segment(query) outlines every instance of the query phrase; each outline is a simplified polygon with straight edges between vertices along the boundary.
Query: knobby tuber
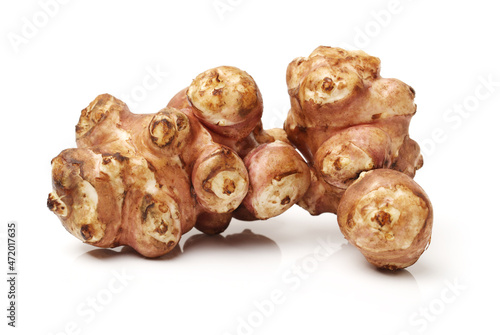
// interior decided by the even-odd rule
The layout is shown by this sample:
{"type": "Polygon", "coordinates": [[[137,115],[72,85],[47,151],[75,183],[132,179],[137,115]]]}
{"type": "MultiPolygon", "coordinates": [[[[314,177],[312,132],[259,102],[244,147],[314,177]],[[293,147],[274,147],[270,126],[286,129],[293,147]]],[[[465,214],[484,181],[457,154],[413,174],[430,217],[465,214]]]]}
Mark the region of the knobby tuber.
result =
{"type": "Polygon", "coordinates": [[[249,175],[249,190],[240,207],[233,213],[236,218],[244,220],[267,219],[281,214],[302,198],[310,183],[310,174],[308,166],[288,141],[284,129],[263,130],[261,119],[263,106],[261,94],[253,78],[245,72],[233,67],[224,66],[205,71],[197,76],[189,87],[181,91],[169,102],[168,106],[189,110],[195,115],[211,134],[214,141],[232,149],[243,159],[249,175]]]}
{"type": "Polygon", "coordinates": [[[227,213],[237,208],[246,195],[248,188],[248,173],[242,160],[234,151],[213,141],[210,135],[192,114],[168,107],[155,114],[136,115],[131,113],[123,102],[109,95],[100,95],[82,113],[76,129],[78,148],[65,150],[52,161],[52,169],[54,191],[49,195],[48,205],[60,218],[68,231],[85,242],[100,247],[112,247],[120,245],[129,245],[145,256],[154,257],[164,254],[174,248],[182,234],[190,230],[195,224],[198,216],[202,216],[201,223],[207,225],[204,213],[227,213]]]}
{"type": "Polygon", "coordinates": [[[369,261],[379,267],[392,269],[403,268],[414,263],[429,243],[432,224],[432,210],[429,200],[423,191],[412,179],[423,163],[418,144],[409,137],[409,123],[416,110],[414,89],[397,79],[388,79],[380,77],[380,60],[361,51],[347,51],[339,48],[319,47],[308,57],[295,58],[288,66],[286,79],[291,102],[291,107],[284,126],[290,140],[302,153],[309,163],[312,175],[310,187],[298,204],[314,215],[326,212],[336,213],[341,230],[348,240],[362,251],[369,261]]]}
{"type": "Polygon", "coordinates": [[[78,148],[65,150],[52,161],[53,192],[49,194],[48,207],[58,215],[66,229],[84,242],[100,247],[131,246],[144,256],[155,257],[165,254],[177,245],[182,235],[194,227],[207,234],[218,234],[226,229],[233,217],[242,220],[266,219],[279,215],[296,203],[314,215],[328,212],[335,213],[342,233],[375,266],[393,270],[406,267],[414,263],[430,243],[432,224],[432,206],[425,192],[412,179],[423,163],[418,144],[409,137],[409,123],[416,110],[414,89],[397,79],[385,79],[380,76],[380,60],[361,51],[347,51],[339,48],[319,47],[308,57],[297,58],[288,65],[286,78],[291,106],[283,129],[264,130],[261,119],[263,112],[262,96],[253,78],[245,72],[234,67],[222,66],[208,70],[198,75],[189,86],[175,95],[164,109],[155,114],[132,114],[123,102],[107,94],[99,96],[82,112],[76,130],[78,148]]]}
{"type": "Polygon", "coordinates": [[[433,218],[432,206],[425,192],[407,175],[391,169],[378,169],[362,173],[358,179],[347,189],[340,203],[337,214],[339,226],[346,239],[361,251],[368,261],[378,267],[392,270],[409,266],[416,262],[428,245],[431,237],[432,222],[433,218]]]}
{"type": "Polygon", "coordinates": [[[189,87],[174,97],[167,107],[155,114],[132,114],[123,102],[107,94],[99,96],[82,112],[76,130],[78,148],[65,150],[52,161],[53,190],[48,199],[48,207],[58,215],[66,229],[84,242],[100,247],[131,246],[144,256],[156,257],[164,254],[175,248],[182,234],[195,227],[208,234],[218,234],[226,229],[236,209],[246,219],[266,219],[282,213],[301,198],[309,186],[310,176],[308,166],[290,144],[282,141],[287,137],[283,130],[267,133],[262,128],[261,118],[263,106],[259,90],[253,79],[243,71],[232,67],[220,67],[205,72],[198,76],[189,87]]]}

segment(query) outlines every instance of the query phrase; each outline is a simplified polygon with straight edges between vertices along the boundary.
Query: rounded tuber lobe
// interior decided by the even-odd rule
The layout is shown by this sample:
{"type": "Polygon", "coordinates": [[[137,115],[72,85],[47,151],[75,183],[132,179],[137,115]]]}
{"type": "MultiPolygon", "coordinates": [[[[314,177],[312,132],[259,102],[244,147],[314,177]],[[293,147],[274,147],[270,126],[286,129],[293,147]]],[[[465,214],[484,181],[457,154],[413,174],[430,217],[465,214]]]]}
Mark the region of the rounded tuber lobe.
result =
{"type": "Polygon", "coordinates": [[[187,89],[186,94],[190,104],[193,108],[194,115],[206,126],[215,133],[229,138],[242,139],[248,136],[260,121],[263,111],[263,106],[261,94],[253,78],[245,72],[235,67],[222,66],[205,71],[198,75],[187,89]]]}
{"type": "Polygon", "coordinates": [[[249,180],[248,173],[244,164],[237,154],[228,148],[215,145],[213,147],[209,147],[201,153],[200,157],[195,162],[192,175],[192,182],[200,205],[210,212],[221,213],[225,213],[233,211],[241,204],[247,193],[249,180]]]}
{"type": "Polygon", "coordinates": [[[388,167],[389,163],[388,157],[390,154],[391,144],[391,140],[388,134],[379,128],[365,125],[354,126],[338,132],[333,135],[326,141],[322,144],[315,154],[314,161],[318,168],[322,177],[328,184],[345,190],[350,184],[356,180],[361,172],[379,168],[388,167]]]}
{"type": "Polygon", "coordinates": [[[411,178],[405,174],[391,169],[378,169],[363,173],[345,192],[339,204],[337,216],[339,226],[346,239],[360,250],[368,261],[378,267],[393,270],[404,268],[414,264],[430,243],[433,220],[433,211],[431,203],[428,197],[421,187],[411,178]]]}
{"type": "Polygon", "coordinates": [[[249,172],[250,182],[250,188],[249,193],[242,203],[252,215],[259,219],[267,219],[281,214],[302,198],[309,186],[310,182],[310,172],[307,165],[296,151],[287,143],[277,140],[277,141],[261,145],[249,153],[245,158],[244,162],[249,172]]]}

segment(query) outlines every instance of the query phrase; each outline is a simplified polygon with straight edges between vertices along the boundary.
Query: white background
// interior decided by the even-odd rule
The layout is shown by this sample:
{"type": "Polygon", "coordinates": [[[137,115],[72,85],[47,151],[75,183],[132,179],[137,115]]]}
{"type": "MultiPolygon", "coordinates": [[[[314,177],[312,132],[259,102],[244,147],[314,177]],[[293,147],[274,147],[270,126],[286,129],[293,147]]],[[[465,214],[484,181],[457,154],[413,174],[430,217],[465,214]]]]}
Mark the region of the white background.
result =
{"type": "Polygon", "coordinates": [[[118,333],[193,334],[411,334],[492,333],[498,330],[498,261],[499,153],[500,59],[498,12],[493,1],[378,1],[280,1],[248,0],[152,1],[37,1],[2,1],[0,8],[1,35],[0,90],[1,196],[0,316],[2,333],[17,334],[100,334],[118,333]],[[338,229],[334,215],[311,216],[297,206],[277,218],[262,222],[233,222],[222,238],[208,238],[193,230],[183,237],[179,248],[159,260],[146,260],[129,249],[99,250],[83,244],[66,232],[55,215],[46,208],[46,195],[51,191],[50,160],[65,148],[74,147],[74,128],[81,110],[101,92],[121,97],[136,113],[153,113],[165,106],[169,99],[202,71],[220,65],[235,65],[252,75],[263,93],[265,108],[263,120],[266,128],[281,126],[289,105],[285,79],[286,65],[295,57],[306,56],[319,44],[362,49],[382,59],[382,76],[399,78],[416,89],[418,112],[411,123],[411,135],[424,147],[425,163],[415,179],[428,193],[436,209],[431,246],[414,266],[395,273],[380,272],[371,267],[354,247],[347,245],[338,229]],[[11,219],[18,222],[18,329],[7,328],[6,225],[11,219]],[[316,262],[314,256],[319,250],[330,257],[316,262]],[[151,72],[156,73],[156,81],[150,81],[151,72]],[[149,79],[148,90],[142,84],[149,79]]]}

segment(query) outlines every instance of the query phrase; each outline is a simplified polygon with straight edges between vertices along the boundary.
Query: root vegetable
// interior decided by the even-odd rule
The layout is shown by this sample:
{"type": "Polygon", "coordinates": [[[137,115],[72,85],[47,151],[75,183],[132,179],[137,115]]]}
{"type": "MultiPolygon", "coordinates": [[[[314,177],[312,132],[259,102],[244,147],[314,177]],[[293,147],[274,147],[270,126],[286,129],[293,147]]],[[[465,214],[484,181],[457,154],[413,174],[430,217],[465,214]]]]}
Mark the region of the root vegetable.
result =
{"type": "Polygon", "coordinates": [[[394,170],[386,169],[379,169],[362,173],[360,177],[349,187],[343,196],[338,209],[337,219],[340,229],[349,242],[358,248],[369,262],[378,267],[393,270],[407,267],[415,263],[430,243],[433,220],[433,209],[428,197],[421,187],[405,174],[394,170]]]}
{"type": "Polygon", "coordinates": [[[380,60],[361,51],[347,51],[339,48],[319,47],[308,57],[297,58],[290,63],[287,70],[287,82],[291,105],[284,127],[290,140],[308,160],[312,175],[310,187],[298,204],[314,215],[329,212],[338,214],[338,222],[343,233],[350,242],[360,249],[369,261],[379,267],[394,269],[402,268],[413,264],[425,249],[430,240],[432,221],[432,207],[423,190],[412,180],[417,169],[422,167],[423,161],[418,144],[408,136],[409,123],[416,110],[414,102],[415,90],[397,79],[387,79],[380,77],[380,60]]]}
{"type": "Polygon", "coordinates": [[[380,78],[380,60],[361,51],[347,51],[339,48],[319,47],[308,57],[297,58],[290,63],[287,70],[287,82],[291,103],[291,108],[284,127],[290,140],[302,153],[313,167],[317,182],[309,190],[300,204],[312,214],[319,214],[326,211],[336,213],[339,199],[343,192],[361,172],[379,168],[390,168],[399,170],[413,177],[416,170],[422,166],[422,158],[418,144],[408,137],[409,121],[416,111],[414,102],[415,92],[411,87],[396,79],[380,78]],[[314,201],[319,197],[331,198],[327,203],[314,201]],[[322,192],[321,197],[316,192],[322,192]]]}
{"type": "Polygon", "coordinates": [[[144,256],[155,257],[165,254],[174,248],[182,235],[194,227],[208,234],[218,234],[226,229],[236,209],[245,207],[248,219],[266,219],[284,212],[301,198],[309,186],[310,174],[306,163],[286,140],[286,133],[282,130],[264,131],[260,119],[263,108],[261,94],[252,77],[245,72],[233,67],[218,67],[200,74],[189,87],[183,90],[172,99],[168,106],[155,114],[132,114],[123,102],[107,94],[98,96],[81,114],[76,130],[78,148],[65,150],[53,160],[53,192],[49,195],[48,206],[60,219],[67,230],[84,242],[100,247],[131,246],[144,256]]]}
{"type": "Polygon", "coordinates": [[[249,191],[242,204],[243,208],[237,211],[237,217],[248,220],[267,219],[281,214],[302,198],[310,184],[310,174],[308,166],[288,141],[286,134],[282,129],[275,129],[268,131],[263,130],[261,119],[263,108],[261,93],[252,77],[245,72],[234,67],[223,66],[208,70],[197,76],[188,88],[181,90],[167,105],[179,108],[189,109],[200,121],[207,128],[215,142],[233,149],[244,161],[249,174],[249,191]]]}
{"type": "Polygon", "coordinates": [[[99,247],[131,246],[144,256],[155,257],[165,254],[176,246],[182,234],[190,230],[200,217],[200,229],[214,231],[206,222],[207,216],[218,222],[226,222],[229,213],[237,208],[247,194],[249,179],[245,164],[233,150],[213,141],[211,135],[188,110],[182,111],[168,107],[155,114],[138,115],[131,113],[123,102],[109,95],[100,95],[83,111],[76,129],[78,149],[69,149],[64,151],[52,161],[53,192],[49,195],[48,206],[61,220],[68,231],[83,241],[99,247]]]}
{"type": "Polygon", "coordinates": [[[337,48],[319,47],[308,57],[294,59],[287,68],[287,83],[291,106],[283,129],[264,130],[262,124],[263,105],[261,93],[252,77],[238,68],[226,66],[210,69],[198,75],[189,86],[173,97],[165,108],[154,114],[133,114],[123,102],[107,94],[100,95],[83,110],[76,128],[77,148],[65,150],[52,160],[53,191],[49,194],[47,205],[59,218],[67,230],[85,243],[104,248],[129,245],[146,257],[158,257],[174,249],[183,235],[194,227],[211,236],[223,232],[233,217],[243,220],[267,219],[279,215],[297,203],[315,216],[325,212],[336,213],[340,229],[346,238],[361,251],[368,261],[378,267],[393,270],[411,266],[430,244],[433,210],[427,195],[412,179],[424,163],[418,144],[409,137],[409,123],[416,110],[414,89],[398,80],[380,78],[380,60],[361,51],[348,51],[337,48]]]}

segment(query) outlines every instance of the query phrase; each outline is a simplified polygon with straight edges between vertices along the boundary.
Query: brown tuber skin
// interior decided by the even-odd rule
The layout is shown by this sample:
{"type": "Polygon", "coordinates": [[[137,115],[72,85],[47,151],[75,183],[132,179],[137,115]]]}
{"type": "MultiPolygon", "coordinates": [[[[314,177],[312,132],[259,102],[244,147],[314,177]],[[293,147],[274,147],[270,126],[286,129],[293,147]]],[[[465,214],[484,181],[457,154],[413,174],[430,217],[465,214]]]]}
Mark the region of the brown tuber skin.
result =
{"type": "Polygon", "coordinates": [[[84,242],[103,248],[129,245],[146,257],[157,257],[171,251],[178,243],[182,235],[194,227],[211,236],[225,231],[233,217],[243,220],[267,219],[279,215],[297,203],[315,216],[325,212],[336,213],[340,229],[346,238],[361,251],[368,261],[378,267],[393,270],[404,268],[416,262],[430,242],[432,226],[432,206],[425,192],[412,179],[423,163],[418,144],[409,137],[409,123],[416,110],[414,89],[398,80],[380,78],[380,60],[361,51],[347,51],[339,48],[319,47],[309,57],[294,59],[287,68],[287,85],[292,105],[283,129],[264,130],[262,124],[263,102],[259,89],[251,76],[235,67],[224,66],[211,69],[199,74],[190,85],[173,97],[165,108],[155,114],[138,115],[131,113],[123,102],[107,94],[98,96],[82,113],[76,131],[78,148],[65,150],[52,161],[53,190],[46,204],[60,219],[67,230],[84,242]],[[296,151],[295,145],[307,161],[296,151]]]}
{"type": "Polygon", "coordinates": [[[263,108],[261,93],[252,77],[245,72],[233,67],[224,66],[205,71],[196,77],[188,88],[181,91],[169,102],[168,106],[190,110],[210,132],[214,141],[232,149],[244,160],[249,176],[249,191],[242,204],[235,214],[236,218],[246,220],[267,219],[281,214],[302,198],[310,184],[310,174],[308,166],[288,141],[286,134],[282,129],[263,130],[261,119],[263,108]]]}
{"type": "Polygon", "coordinates": [[[49,196],[48,207],[57,214],[68,231],[84,242],[103,248],[129,245],[146,257],[157,257],[169,252],[177,245],[181,235],[194,227],[197,221],[210,232],[215,232],[206,219],[215,216],[218,223],[240,205],[248,191],[249,179],[244,163],[234,151],[213,141],[209,133],[189,110],[180,111],[174,108],[168,107],[155,114],[136,115],[131,113],[123,102],[109,95],[99,95],[83,112],[76,128],[78,149],[67,149],[52,161],[53,191],[49,196]]]}
{"type": "Polygon", "coordinates": [[[310,187],[298,204],[315,216],[325,212],[337,213],[341,230],[349,241],[361,250],[368,260],[378,267],[392,269],[404,268],[414,263],[429,243],[432,223],[432,208],[426,194],[412,179],[423,163],[418,144],[408,136],[409,123],[416,110],[414,102],[415,90],[397,79],[387,79],[380,77],[380,60],[361,51],[347,51],[339,48],[319,47],[310,56],[297,58],[289,64],[286,77],[291,106],[284,128],[290,140],[305,156],[311,168],[312,177],[310,187]],[[393,198],[394,204],[386,203],[393,198]],[[384,206],[391,209],[387,213],[384,206]]]}
{"type": "Polygon", "coordinates": [[[339,206],[337,217],[340,229],[349,242],[358,248],[369,262],[380,268],[394,270],[407,267],[415,263],[430,243],[433,218],[432,206],[428,197],[421,187],[405,174],[394,170],[386,169],[379,169],[363,173],[346,191],[339,206]]]}
{"type": "Polygon", "coordinates": [[[346,188],[364,171],[381,168],[391,168],[408,174],[412,178],[416,170],[422,166],[422,158],[418,144],[409,138],[408,131],[410,120],[417,110],[414,102],[415,92],[411,87],[396,79],[380,78],[380,60],[361,51],[347,51],[339,48],[319,47],[310,56],[297,58],[290,63],[287,70],[287,84],[291,102],[291,109],[285,122],[284,127],[291,142],[301,151],[312,167],[313,176],[311,186],[299,204],[315,216],[324,212],[336,213],[339,201],[346,188]]]}
{"type": "Polygon", "coordinates": [[[78,149],[67,149],[52,161],[53,173],[53,192],[49,195],[48,206],[61,220],[67,230],[84,242],[103,248],[129,245],[148,258],[160,256],[174,249],[182,235],[194,227],[207,234],[219,234],[226,229],[234,215],[248,220],[265,219],[281,214],[299,200],[309,187],[310,175],[308,166],[287,140],[284,130],[263,131],[261,119],[263,107],[261,94],[252,77],[245,72],[233,67],[218,67],[200,74],[187,89],[183,90],[172,99],[166,108],[155,114],[138,115],[131,113],[123,102],[107,94],[99,96],[83,111],[76,129],[78,149]]]}

